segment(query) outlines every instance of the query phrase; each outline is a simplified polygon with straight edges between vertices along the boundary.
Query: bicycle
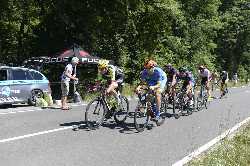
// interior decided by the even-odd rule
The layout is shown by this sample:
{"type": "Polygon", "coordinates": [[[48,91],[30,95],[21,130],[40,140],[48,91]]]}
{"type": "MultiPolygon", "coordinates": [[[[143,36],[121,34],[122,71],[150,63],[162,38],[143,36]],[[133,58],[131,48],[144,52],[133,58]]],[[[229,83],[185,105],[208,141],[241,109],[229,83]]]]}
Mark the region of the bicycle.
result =
{"type": "Polygon", "coordinates": [[[111,107],[110,104],[107,99],[106,91],[106,87],[104,86],[98,85],[100,86],[95,87],[96,91],[101,93],[96,97],[96,98],[89,102],[89,103],[86,108],[85,116],[85,120],[87,125],[90,129],[95,129],[102,125],[105,119],[109,119],[113,116],[115,121],[117,124],[121,124],[125,122],[126,118],[128,117],[129,105],[128,99],[124,96],[121,95],[119,89],[117,90],[118,96],[118,101],[116,101],[116,106],[111,107]]]}
{"type": "Polygon", "coordinates": [[[221,82],[221,84],[220,88],[221,94],[220,99],[227,96],[225,95],[228,94],[228,90],[227,83],[223,82],[225,83],[221,82]]]}
{"type": "Polygon", "coordinates": [[[208,95],[204,84],[201,84],[200,92],[197,97],[196,102],[197,100],[196,105],[197,103],[196,108],[198,111],[199,111],[203,109],[204,108],[206,108],[207,110],[209,102],[208,99],[208,95]]]}
{"type": "Polygon", "coordinates": [[[186,88],[181,88],[178,92],[177,90],[176,97],[176,109],[178,109],[178,113],[177,113],[173,116],[177,119],[182,115],[185,111],[187,115],[191,115],[195,109],[195,96],[193,92],[192,94],[192,98],[190,99],[186,91],[187,91],[186,88]],[[192,100],[192,104],[191,102],[192,100]]]}
{"type": "MultiPolygon", "coordinates": [[[[177,115],[175,109],[176,111],[176,93],[171,92],[171,85],[169,84],[168,83],[167,88],[162,94],[161,108],[162,107],[166,109],[166,110],[170,108],[172,109],[172,112],[174,116],[177,115]]],[[[176,89],[175,90],[176,92],[176,89]]]]}
{"type": "MultiPolygon", "coordinates": [[[[145,87],[141,89],[144,91],[142,94],[138,95],[139,99],[136,109],[135,108],[134,119],[135,128],[138,132],[142,132],[147,127],[149,127],[149,123],[150,117],[153,118],[155,117],[153,110],[154,104],[156,103],[155,92],[151,90],[147,87],[145,89],[145,87]]],[[[157,126],[159,126],[163,124],[165,120],[165,116],[164,115],[166,112],[166,108],[163,103],[161,106],[160,113],[160,119],[156,121],[155,122],[157,126]]]]}

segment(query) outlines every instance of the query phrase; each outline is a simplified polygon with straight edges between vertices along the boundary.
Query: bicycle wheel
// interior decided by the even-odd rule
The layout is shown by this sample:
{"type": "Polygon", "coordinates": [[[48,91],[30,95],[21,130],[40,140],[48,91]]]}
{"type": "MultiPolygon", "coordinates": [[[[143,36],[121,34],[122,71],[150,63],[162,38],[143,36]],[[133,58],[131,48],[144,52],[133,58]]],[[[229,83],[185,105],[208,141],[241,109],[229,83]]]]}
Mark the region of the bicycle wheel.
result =
{"type": "Polygon", "coordinates": [[[118,107],[118,111],[117,109],[114,115],[114,118],[116,122],[117,123],[119,124],[124,123],[128,115],[129,109],[129,104],[128,100],[125,96],[121,96],[120,98],[121,100],[118,107]]]}
{"type": "Polygon", "coordinates": [[[203,98],[203,104],[206,109],[208,109],[208,105],[210,104],[210,101],[208,101],[208,96],[206,94],[203,98]]]}
{"type": "Polygon", "coordinates": [[[179,119],[182,113],[183,109],[183,100],[182,100],[183,98],[181,92],[177,92],[175,98],[173,100],[173,108],[174,106],[173,110],[173,114],[175,119],[179,119]]]}
{"type": "Polygon", "coordinates": [[[103,122],[105,117],[106,111],[106,109],[102,100],[103,99],[97,98],[93,100],[87,105],[87,106],[85,114],[85,120],[87,124],[87,126],[91,129],[95,129],[99,127],[103,122]]]}
{"type": "Polygon", "coordinates": [[[144,130],[148,125],[149,117],[150,117],[148,109],[149,109],[146,103],[140,103],[139,101],[137,108],[136,106],[134,117],[134,121],[135,127],[138,132],[140,132],[144,131],[144,130]]]}
{"type": "Polygon", "coordinates": [[[196,99],[196,108],[198,111],[202,110],[203,104],[203,97],[199,95],[196,99]]]}

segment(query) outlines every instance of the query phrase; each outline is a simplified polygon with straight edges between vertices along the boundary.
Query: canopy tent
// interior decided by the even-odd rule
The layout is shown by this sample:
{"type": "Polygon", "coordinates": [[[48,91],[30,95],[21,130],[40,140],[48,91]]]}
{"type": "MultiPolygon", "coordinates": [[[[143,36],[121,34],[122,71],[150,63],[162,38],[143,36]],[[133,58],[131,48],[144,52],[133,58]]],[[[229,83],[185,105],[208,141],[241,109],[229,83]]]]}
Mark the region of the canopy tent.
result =
{"type": "MultiPolygon", "coordinates": [[[[66,63],[70,62],[71,58],[74,57],[78,57],[79,59],[79,64],[87,64],[85,65],[92,64],[97,64],[98,62],[101,58],[96,56],[93,56],[91,55],[80,47],[76,45],[73,45],[72,47],[61,52],[55,54],[51,56],[41,57],[33,57],[28,59],[23,62],[23,66],[38,69],[42,68],[43,65],[46,64],[62,63],[66,63]]],[[[111,60],[108,62],[111,64],[115,63],[111,60]]]]}

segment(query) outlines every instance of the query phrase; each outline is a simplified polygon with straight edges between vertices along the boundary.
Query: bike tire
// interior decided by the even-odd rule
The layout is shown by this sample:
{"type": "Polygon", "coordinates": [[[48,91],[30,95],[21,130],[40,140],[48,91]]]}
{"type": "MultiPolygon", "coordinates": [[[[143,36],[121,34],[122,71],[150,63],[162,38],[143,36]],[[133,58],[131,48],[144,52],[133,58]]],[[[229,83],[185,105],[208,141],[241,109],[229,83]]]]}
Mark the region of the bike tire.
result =
{"type": "Polygon", "coordinates": [[[165,121],[167,112],[167,105],[166,101],[163,101],[162,105],[161,103],[160,114],[160,118],[156,123],[157,127],[158,126],[162,125],[165,121]]]}
{"type": "Polygon", "coordinates": [[[107,111],[107,109],[104,105],[103,99],[97,98],[93,100],[87,105],[85,115],[85,120],[88,127],[88,128],[92,129],[96,129],[100,127],[98,126],[101,126],[105,118],[105,115],[107,111]]]}
{"type": "Polygon", "coordinates": [[[134,121],[135,129],[139,132],[145,131],[144,130],[148,125],[150,114],[148,110],[149,109],[146,103],[141,103],[139,102],[135,110],[134,119],[134,121]]]}
{"type": "Polygon", "coordinates": [[[114,119],[117,124],[121,124],[124,123],[128,116],[129,110],[129,103],[128,99],[124,96],[121,96],[120,110],[116,110],[115,114],[114,115],[114,119]]]}
{"type": "Polygon", "coordinates": [[[197,111],[201,111],[203,106],[203,100],[202,102],[203,99],[199,97],[197,97],[196,100],[196,107],[197,111]]]}

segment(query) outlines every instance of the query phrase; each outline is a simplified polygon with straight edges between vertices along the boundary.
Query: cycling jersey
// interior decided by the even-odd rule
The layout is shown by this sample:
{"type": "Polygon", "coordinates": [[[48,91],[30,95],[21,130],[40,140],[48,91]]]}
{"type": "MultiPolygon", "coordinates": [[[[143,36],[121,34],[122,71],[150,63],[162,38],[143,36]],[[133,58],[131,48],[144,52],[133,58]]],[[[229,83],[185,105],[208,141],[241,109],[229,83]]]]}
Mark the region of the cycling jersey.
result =
{"type": "Polygon", "coordinates": [[[167,78],[168,78],[168,82],[172,82],[173,80],[173,76],[176,75],[177,76],[178,75],[178,71],[174,68],[173,67],[169,70],[166,70],[167,78]]]}
{"type": "Polygon", "coordinates": [[[200,76],[203,78],[207,77],[208,78],[212,77],[211,76],[211,74],[209,70],[208,69],[204,69],[201,73],[200,71],[200,76]]]}
{"type": "Polygon", "coordinates": [[[177,75],[178,81],[183,80],[183,87],[185,87],[189,84],[191,84],[193,87],[195,83],[195,80],[192,73],[188,71],[186,71],[185,74],[181,75],[179,73],[178,77],[177,75]]]}
{"type": "Polygon", "coordinates": [[[211,80],[211,74],[209,70],[207,69],[205,69],[199,73],[202,80],[201,79],[201,84],[205,84],[206,82],[211,80]]]}
{"type": "Polygon", "coordinates": [[[107,67],[107,71],[104,73],[102,73],[102,77],[107,80],[112,81],[116,81],[118,83],[122,83],[124,79],[124,74],[122,70],[122,69],[119,68],[119,67],[112,65],[108,65],[107,67]]]}
{"type": "Polygon", "coordinates": [[[141,78],[143,82],[144,81],[150,86],[155,86],[159,84],[160,84],[160,87],[161,91],[164,90],[165,84],[166,86],[167,78],[166,74],[161,68],[157,67],[154,67],[152,72],[147,70],[148,69],[144,69],[141,74],[141,78]]]}
{"type": "Polygon", "coordinates": [[[228,73],[226,71],[225,73],[221,73],[220,78],[222,78],[220,79],[224,81],[228,79],[228,73]]]}

